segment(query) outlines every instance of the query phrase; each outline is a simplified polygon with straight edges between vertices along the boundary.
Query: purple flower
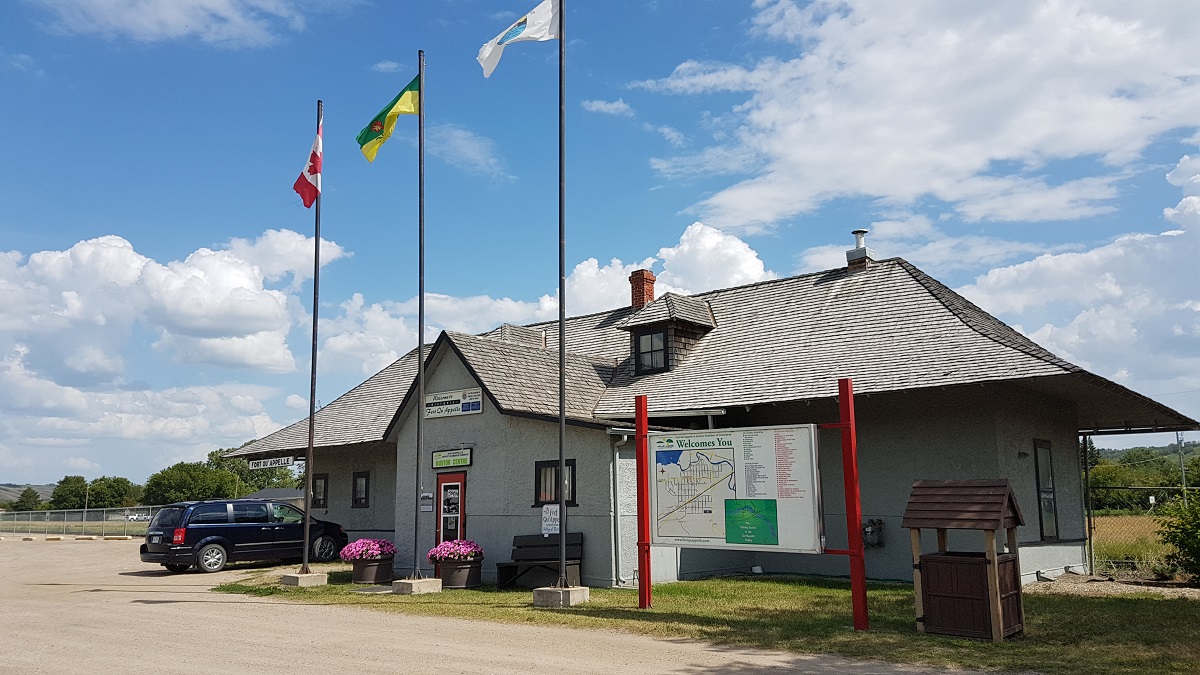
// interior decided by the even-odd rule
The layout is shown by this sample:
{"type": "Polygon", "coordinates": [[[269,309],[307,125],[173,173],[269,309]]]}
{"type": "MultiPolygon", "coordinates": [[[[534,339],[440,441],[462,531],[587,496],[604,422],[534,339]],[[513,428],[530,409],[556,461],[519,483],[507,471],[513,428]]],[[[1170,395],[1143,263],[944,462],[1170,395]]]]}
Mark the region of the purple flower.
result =
{"type": "Polygon", "coordinates": [[[470,560],[484,558],[484,550],[472,540],[451,540],[443,542],[429,551],[427,557],[430,562],[435,563],[447,561],[470,560]]]}
{"type": "Polygon", "coordinates": [[[340,558],[345,561],[374,559],[378,559],[388,555],[394,555],[397,551],[395,546],[390,540],[376,539],[359,539],[343,548],[340,554],[340,558]]]}

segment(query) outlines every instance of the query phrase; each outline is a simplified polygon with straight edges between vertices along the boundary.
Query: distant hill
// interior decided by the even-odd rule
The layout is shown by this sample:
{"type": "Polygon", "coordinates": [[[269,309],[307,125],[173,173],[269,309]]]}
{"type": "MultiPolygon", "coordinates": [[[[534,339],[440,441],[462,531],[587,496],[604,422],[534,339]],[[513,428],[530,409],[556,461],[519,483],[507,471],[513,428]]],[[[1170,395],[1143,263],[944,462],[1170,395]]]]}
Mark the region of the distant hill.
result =
{"type": "Polygon", "coordinates": [[[5,483],[0,483],[0,501],[8,502],[15,501],[27,487],[31,487],[39,494],[41,501],[49,501],[56,484],[44,485],[21,485],[5,483]]]}

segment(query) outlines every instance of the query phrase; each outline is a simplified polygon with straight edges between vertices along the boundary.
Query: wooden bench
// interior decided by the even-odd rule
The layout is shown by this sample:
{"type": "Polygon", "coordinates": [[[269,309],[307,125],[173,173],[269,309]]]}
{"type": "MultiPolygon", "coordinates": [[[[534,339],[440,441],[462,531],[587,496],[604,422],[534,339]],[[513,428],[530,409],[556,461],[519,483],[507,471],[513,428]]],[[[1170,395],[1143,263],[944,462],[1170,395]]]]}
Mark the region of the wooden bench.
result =
{"type": "MultiPolygon", "coordinates": [[[[559,571],[560,535],[518,535],[513,538],[512,562],[497,562],[497,585],[502,588],[514,585],[518,579],[535,570],[545,570],[557,575],[559,571]]],[[[583,539],[582,533],[576,532],[566,534],[567,579],[570,586],[579,586],[583,539]]]]}

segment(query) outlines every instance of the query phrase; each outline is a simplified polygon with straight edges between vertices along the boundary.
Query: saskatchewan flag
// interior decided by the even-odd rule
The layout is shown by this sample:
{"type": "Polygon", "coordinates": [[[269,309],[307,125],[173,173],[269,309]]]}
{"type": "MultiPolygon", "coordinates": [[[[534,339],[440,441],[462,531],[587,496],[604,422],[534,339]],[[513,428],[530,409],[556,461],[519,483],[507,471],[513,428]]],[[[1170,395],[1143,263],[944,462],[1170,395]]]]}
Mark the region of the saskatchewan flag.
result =
{"type": "Polygon", "coordinates": [[[379,147],[392,135],[398,116],[402,114],[419,114],[420,106],[420,76],[418,75],[389,103],[384,107],[358,135],[356,139],[364,155],[368,161],[373,162],[379,147]]]}

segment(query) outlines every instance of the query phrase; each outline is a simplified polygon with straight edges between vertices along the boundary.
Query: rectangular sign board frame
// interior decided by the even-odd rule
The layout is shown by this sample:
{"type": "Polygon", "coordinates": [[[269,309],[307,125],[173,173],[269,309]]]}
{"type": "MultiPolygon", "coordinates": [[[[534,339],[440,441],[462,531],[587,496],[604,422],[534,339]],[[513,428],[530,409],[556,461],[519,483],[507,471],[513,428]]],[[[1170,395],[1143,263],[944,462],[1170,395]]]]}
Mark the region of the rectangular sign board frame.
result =
{"type": "Polygon", "coordinates": [[[817,440],[817,426],[809,424],[648,433],[650,459],[651,544],[677,547],[821,554],[825,551],[817,440]]]}
{"type": "Polygon", "coordinates": [[[436,451],[432,452],[432,468],[436,470],[471,466],[472,462],[472,447],[465,447],[436,451]]]}
{"type": "Polygon", "coordinates": [[[290,456],[285,457],[280,457],[258,460],[253,460],[249,461],[249,469],[266,469],[293,466],[294,458],[290,456]]]}
{"type": "Polygon", "coordinates": [[[426,394],[424,415],[426,419],[482,413],[482,388],[470,388],[459,390],[431,393],[426,394]]]}

